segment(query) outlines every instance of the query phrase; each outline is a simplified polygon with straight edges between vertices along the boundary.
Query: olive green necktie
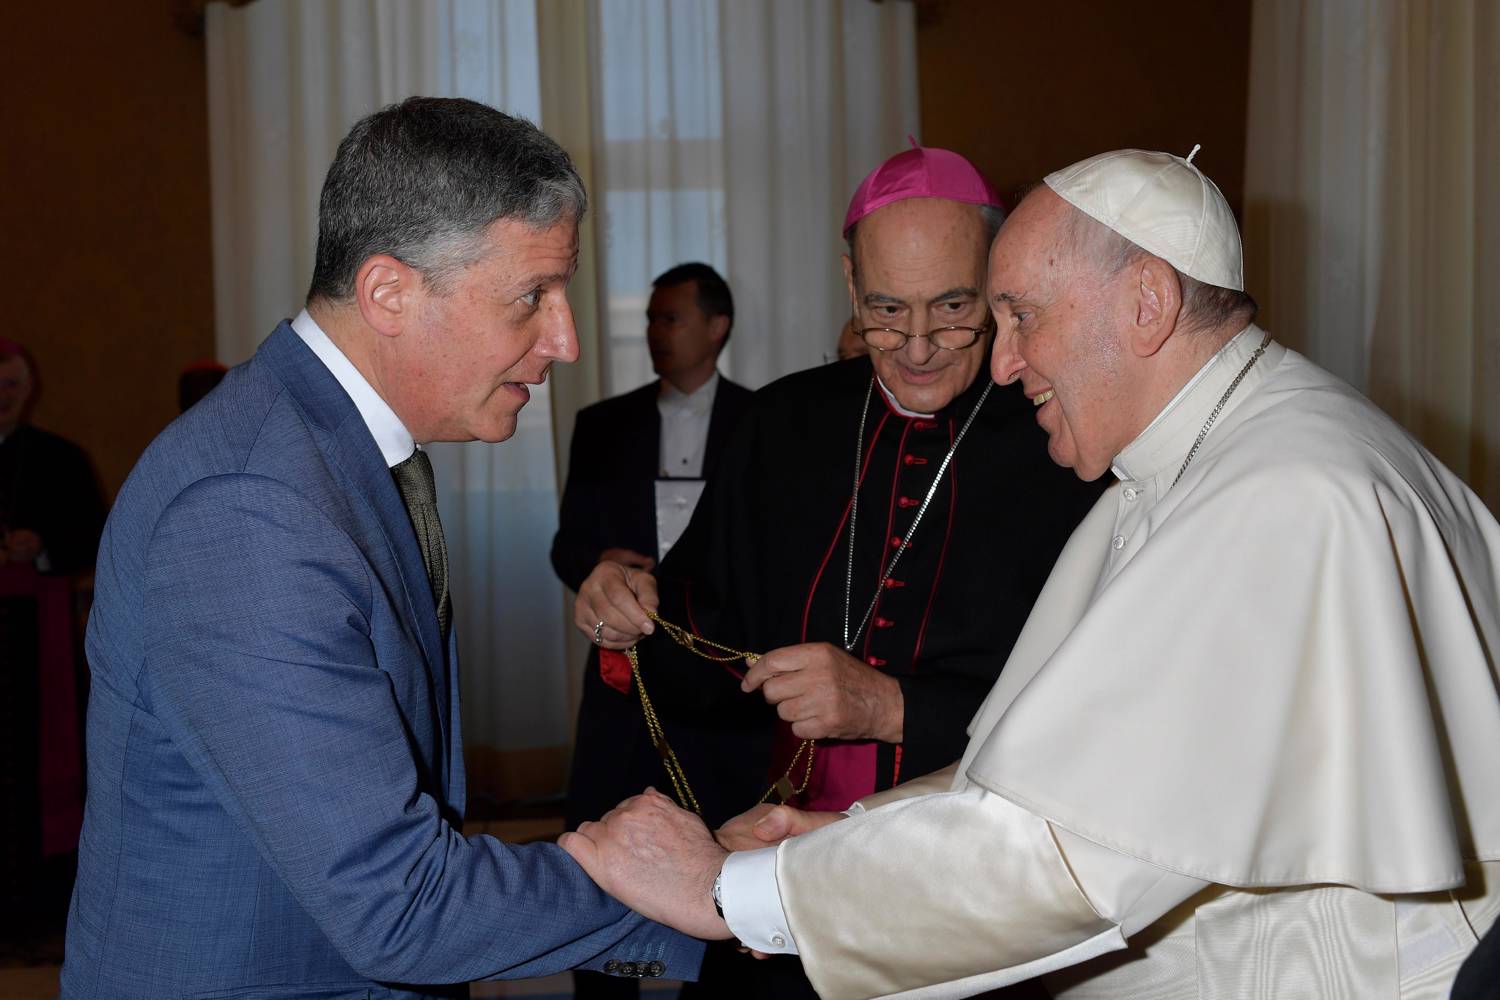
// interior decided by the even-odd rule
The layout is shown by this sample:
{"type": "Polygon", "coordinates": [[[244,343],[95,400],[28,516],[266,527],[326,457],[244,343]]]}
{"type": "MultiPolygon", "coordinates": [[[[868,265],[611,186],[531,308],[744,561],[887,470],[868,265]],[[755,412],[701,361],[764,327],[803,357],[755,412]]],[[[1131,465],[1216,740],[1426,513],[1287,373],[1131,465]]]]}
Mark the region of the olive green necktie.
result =
{"type": "Polygon", "coordinates": [[[391,469],[415,532],[429,580],[443,638],[446,644],[450,612],[448,555],[438,512],[434,473],[428,456],[420,449],[391,469]]]}

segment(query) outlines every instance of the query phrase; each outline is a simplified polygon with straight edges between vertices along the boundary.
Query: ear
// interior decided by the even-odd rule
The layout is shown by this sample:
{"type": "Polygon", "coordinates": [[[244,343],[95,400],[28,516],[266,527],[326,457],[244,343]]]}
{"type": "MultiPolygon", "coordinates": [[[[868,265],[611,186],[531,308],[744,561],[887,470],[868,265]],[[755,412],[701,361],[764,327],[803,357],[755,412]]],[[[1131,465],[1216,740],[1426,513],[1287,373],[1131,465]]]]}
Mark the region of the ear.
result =
{"type": "Polygon", "coordinates": [[[855,287],[853,262],[850,256],[846,253],[841,256],[843,271],[852,311],[857,311],[857,295],[855,287]]]}
{"type": "Polygon", "coordinates": [[[729,317],[722,315],[716,315],[709,318],[708,328],[711,341],[722,348],[723,342],[729,331],[730,321],[729,317]]]}
{"type": "Polygon", "coordinates": [[[395,257],[385,254],[376,254],[366,259],[357,271],[355,279],[355,297],[361,316],[368,326],[384,336],[398,336],[405,328],[425,289],[420,273],[395,257]]]}
{"type": "Polygon", "coordinates": [[[1175,270],[1159,258],[1149,257],[1135,269],[1134,307],[1135,315],[1130,331],[1130,349],[1135,356],[1143,358],[1154,356],[1174,333],[1181,308],[1181,286],[1175,270]]]}

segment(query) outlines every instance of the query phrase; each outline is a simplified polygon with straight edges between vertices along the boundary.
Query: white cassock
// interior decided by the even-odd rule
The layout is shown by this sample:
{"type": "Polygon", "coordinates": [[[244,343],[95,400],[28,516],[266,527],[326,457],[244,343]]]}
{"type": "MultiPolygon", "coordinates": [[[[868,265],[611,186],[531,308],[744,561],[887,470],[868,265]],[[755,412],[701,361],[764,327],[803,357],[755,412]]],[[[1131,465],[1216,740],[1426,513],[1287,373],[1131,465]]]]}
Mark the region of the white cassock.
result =
{"type": "Polygon", "coordinates": [[[1118,477],[1066,546],[996,686],[971,725],[969,748],[957,768],[864,800],[865,813],[769,850],[732,856],[724,871],[725,915],[746,944],[798,953],[822,997],[961,997],[1043,973],[1058,998],[1440,998],[1500,904],[1500,525],[1457,478],[1362,396],[1295,353],[1273,343],[1236,390],[1180,482],[1171,485],[1204,421],[1265,335],[1253,325],[1228,344],[1115,462],[1118,477]]]}

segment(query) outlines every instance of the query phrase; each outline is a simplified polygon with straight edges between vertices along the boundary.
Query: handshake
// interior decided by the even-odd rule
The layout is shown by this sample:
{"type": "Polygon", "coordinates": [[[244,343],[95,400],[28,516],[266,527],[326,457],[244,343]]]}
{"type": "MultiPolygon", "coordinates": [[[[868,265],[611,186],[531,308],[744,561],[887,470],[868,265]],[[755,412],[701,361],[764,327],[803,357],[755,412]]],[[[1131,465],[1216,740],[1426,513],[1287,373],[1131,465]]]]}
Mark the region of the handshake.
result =
{"type": "Polygon", "coordinates": [[[792,836],[803,834],[844,818],[842,813],[808,812],[783,805],[761,804],[727,822],[716,832],[710,832],[700,817],[677,806],[670,798],[649,787],[642,794],[626,800],[598,821],[583,823],[576,832],[564,833],[558,844],[609,894],[648,918],[701,939],[727,939],[734,936],[713,904],[712,887],[729,853],[771,847],[792,836]]]}

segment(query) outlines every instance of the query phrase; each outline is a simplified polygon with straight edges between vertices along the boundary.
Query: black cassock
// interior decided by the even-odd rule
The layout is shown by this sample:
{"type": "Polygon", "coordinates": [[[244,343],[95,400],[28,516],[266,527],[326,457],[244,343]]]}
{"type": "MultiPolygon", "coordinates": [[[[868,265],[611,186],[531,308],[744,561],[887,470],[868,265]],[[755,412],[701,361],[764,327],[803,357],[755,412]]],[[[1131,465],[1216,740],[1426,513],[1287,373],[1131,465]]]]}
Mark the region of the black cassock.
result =
{"type": "Polygon", "coordinates": [[[52,433],[24,424],[0,441],[0,528],[33,530],[40,536],[50,564],[51,573],[74,573],[92,571],[105,517],[105,504],[88,458],[78,446],[52,433]]]}
{"type": "MultiPolygon", "coordinates": [[[[664,617],[716,642],[757,653],[800,642],[843,644],[847,586],[851,636],[880,588],[878,599],[853,654],[899,680],[906,705],[902,744],[821,742],[809,795],[825,787],[819,808],[845,807],[830,797],[852,790],[851,798],[945,767],[962,756],[966,726],[992,686],[1063,544],[1102,490],[1102,483],[1086,484],[1048,459],[1045,436],[1019,386],[994,386],[960,445],[889,582],[879,586],[891,558],[914,520],[946,453],[989,383],[987,374],[931,418],[904,416],[891,406],[878,385],[869,393],[852,578],[849,574],[849,516],[862,402],[871,386],[872,364],[863,358],[793,374],[759,391],[743,417],[684,535],[658,570],[664,617]],[[834,788],[824,782],[837,771],[842,777],[834,788]]],[[[639,646],[643,679],[711,826],[749,808],[784,769],[799,743],[759,695],[744,695],[731,671],[691,655],[658,631],[639,646]]]]}

